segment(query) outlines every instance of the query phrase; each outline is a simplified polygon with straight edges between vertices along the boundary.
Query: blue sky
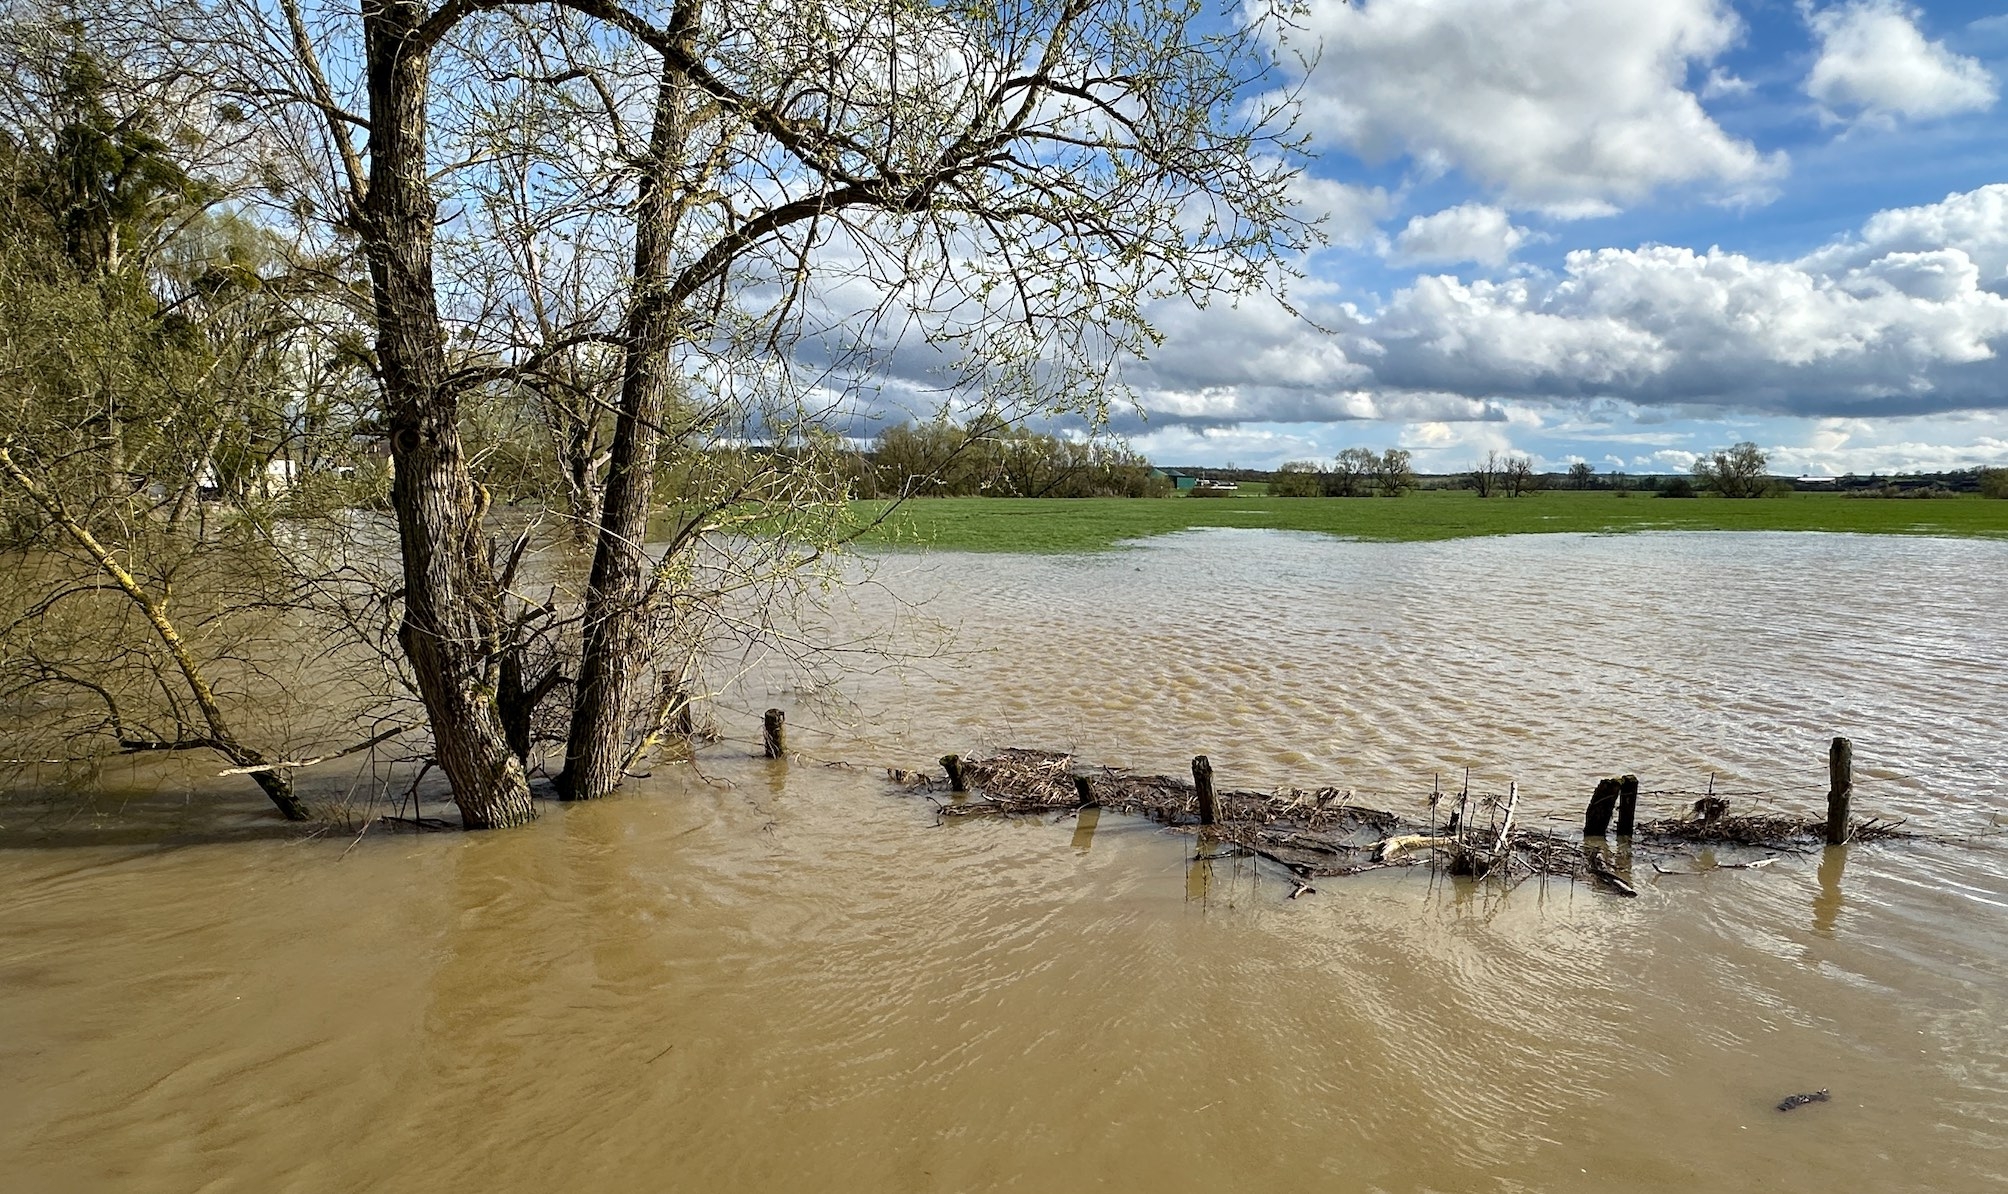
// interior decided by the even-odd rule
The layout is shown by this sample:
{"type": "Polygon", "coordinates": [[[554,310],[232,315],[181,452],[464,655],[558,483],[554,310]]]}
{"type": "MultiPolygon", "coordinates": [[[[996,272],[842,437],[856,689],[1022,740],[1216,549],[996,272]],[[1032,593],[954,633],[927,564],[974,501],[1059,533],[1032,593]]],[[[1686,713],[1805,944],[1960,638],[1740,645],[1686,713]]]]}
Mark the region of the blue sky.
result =
{"type": "Polygon", "coordinates": [[[2008,465],[2008,140],[2000,96],[2008,76],[2008,9],[2001,4],[1670,0],[1310,0],[1301,35],[1319,44],[1318,66],[1301,83],[1304,120],[1318,155],[1301,190],[1305,210],[1325,217],[1331,244],[1306,260],[1292,296],[1316,327],[1261,301],[1203,313],[1164,308],[1165,348],[1129,372],[1144,411],[1116,425],[1159,462],[1270,467],[1287,460],[1327,458],[1346,446],[1408,447],[1426,471],[1462,470],[1493,449],[1527,454],[1551,469],[1585,459],[1603,471],[1679,471],[1699,452],[1747,438],[1768,449],[1776,471],[1818,474],[2008,465]]]}

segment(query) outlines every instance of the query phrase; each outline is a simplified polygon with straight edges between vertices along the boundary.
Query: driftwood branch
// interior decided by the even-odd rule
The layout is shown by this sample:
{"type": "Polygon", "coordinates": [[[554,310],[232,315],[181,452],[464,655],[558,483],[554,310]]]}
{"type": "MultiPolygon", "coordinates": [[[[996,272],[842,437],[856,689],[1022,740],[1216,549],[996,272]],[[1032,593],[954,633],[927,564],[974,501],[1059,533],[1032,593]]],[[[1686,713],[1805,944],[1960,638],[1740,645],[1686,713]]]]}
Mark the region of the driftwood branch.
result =
{"type": "Polygon", "coordinates": [[[246,775],[282,769],[296,770],[335,760],[371,749],[393,738],[419,727],[422,723],[406,723],[392,728],[363,741],[332,753],[300,760],[284,760],[228,769],[218,772],[220,776],[246,775]]]}
{"type": "Polygon", "coordinates": [[[173,740],[135,739],[120,738],[119,743],[122,753],[163,752],[214,749],[219,748],[216,740],[208,738],[197,738],[173,740]]]}
{"type": "Polygon", "coordinates": [[[1413,850],[1449,847],[1456,844],[1457,838],[1450,836],[1431,836],[1420,834],[1403,834],[1384,839],[1375,846],[1375,861],[1386,861],[1398,858],[1413,850]]]}
{"type": "Polygon", "coordinates": [[[1637,890],[1614,870],[1598,850],[1585,850],[1585,860],[1591,874],[1617,894],[1629,898],[1635,898],[1638,894],[1637,890]]]}

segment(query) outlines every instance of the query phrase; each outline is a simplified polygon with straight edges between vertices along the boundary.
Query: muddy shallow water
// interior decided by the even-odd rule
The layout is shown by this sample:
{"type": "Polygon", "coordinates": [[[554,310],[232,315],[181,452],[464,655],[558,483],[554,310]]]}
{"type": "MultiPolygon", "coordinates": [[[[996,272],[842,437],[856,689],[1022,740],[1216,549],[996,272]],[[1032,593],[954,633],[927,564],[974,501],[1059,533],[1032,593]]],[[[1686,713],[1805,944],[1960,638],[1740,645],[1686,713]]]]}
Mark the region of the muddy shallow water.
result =
{"type": "Polygon", "coordinates": [[[660,766],[621,800],[560,808],[531,829],[479,836],[258,837],[255,792],[219,804],[149,774],[134,810],[48,835],[48,818],[5,809],[0,868],[0,1188],[11,1190],[1201,1190],[1984,1190],[2008,1181],[2008,697],[2002,544],[1844,537],[1679,535],[1378,546],[1268,533],[1206,532],[1090,558],[888,557],[842,627],[933,643],[928,622],[961,628],[945,654],[839,682],[771,663],[752,671],[717,711],[726,737],[693,767],[660,766]],[[1828,736],[1855,738],[1859,808],[1978,841],[1854,847],[1747,869],[1646,879],[1633,902],[1552,881],[1503,891],[1399,870],[1328,882],[1294,902],[1280,873],[1244,860],[1195,861],[1192,838],[1116,817],[938,825],[926,801],[892,793],[873,768],[993,745],[1071,747],[1096,760],[1173,772],[1198,750],[1235,786],[1334,782],[1412,812],[1438,772],[1520,782],[1537,815],[1570,815],[1600,773],[1636,769],[1649,787],[1765,788],[1788,807],[1816,806],[1828,736]],[[758,709],[787,706],[796,761],[753,759],[758,709]],[[1779,1114],[1778,1099],[1824,1086],[1833,1100],[1779,1114]],[[170,828],[132,831],[149,808],[170,828]]]}

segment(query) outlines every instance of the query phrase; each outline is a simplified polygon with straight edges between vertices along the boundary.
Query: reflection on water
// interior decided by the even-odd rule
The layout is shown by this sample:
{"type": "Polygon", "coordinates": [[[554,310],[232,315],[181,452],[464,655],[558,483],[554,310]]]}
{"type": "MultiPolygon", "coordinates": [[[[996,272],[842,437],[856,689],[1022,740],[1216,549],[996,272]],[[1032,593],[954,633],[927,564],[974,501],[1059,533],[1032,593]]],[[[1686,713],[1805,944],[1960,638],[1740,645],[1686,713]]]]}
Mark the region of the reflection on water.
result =
{"type": "Polygon", "coordinates": [[[1288,877],[1197,837],[1087,807],[1073,820],[941,819],[858,763],[910,766],[972,744],[1078,745],[1091,757],[1175,772],[1203,746],[1234,784],[1309,778],[1426,802],[1432,772],[1465,765],[1520,779],[1527,808],[1579,826],[1586,775],[1725,772],[1741,785],[1803,789],[1817,811],[1825,739],[1849,731],[1859,748],[1856,808],[1963,835],[1999,815],[2004,694],[1985,678],[2008,630],[1970,594],[1999,574],[2002,546],[1689,536],[1391,547],[1224,533],[1085,560],[933,560],[897,583],[967,629],[968,660],[856,685],[849,715],[790,708],[795,762],[757,759],[758,710],[797,699],[783,673],[753,677],[744,732],[690,766],[660,765],[625,798],[550,810],[536,827],[497,834],[195,841],[69,830],[48,846],[0,841],[0,1190],[849,1191],[1314,1189],[1409,1191],[1982,1190],[2008,1179],[2008,863],[1998,840],[1834,848],[1746,870],[1593,842],[1642,893],[1632,901],[1549,879],[1505,889],[1399,869],[1325,881],[1297,900],[1288,877]],[[1834,1100],[1780,1116],[1780,1097],[1825,1086],[1834,1100]]]}
{"type": "Polygon", "coordinates": [[[1844,903],[1841,885],[1845,872],[1848,850],[1847,846],[1824,846],[1817,870],[1818,893],[1813,900],[1813,931],[1825,935],[1832,934],[1844,903]]]}
{"type": "Polygon", "coordinates": [[[1077,816],[1071,844],[1077,852],[1085,854],[1091,849],[1095,833],[1099,824],[1100,810],[1098,806],[1090,805],[1081,809],[1077,816]]]}

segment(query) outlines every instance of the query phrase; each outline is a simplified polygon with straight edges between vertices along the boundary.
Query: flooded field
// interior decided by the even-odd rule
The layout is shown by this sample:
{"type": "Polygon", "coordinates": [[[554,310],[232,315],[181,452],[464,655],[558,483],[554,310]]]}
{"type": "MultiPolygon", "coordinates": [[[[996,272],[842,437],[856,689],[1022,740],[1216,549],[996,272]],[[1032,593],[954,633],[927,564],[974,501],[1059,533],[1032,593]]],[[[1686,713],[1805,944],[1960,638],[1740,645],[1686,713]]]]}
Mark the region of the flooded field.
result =
{"type": "Polygon", "coordinates": [[[488,835],[296,836],[268,825],[254,791],[189,795],[187,776],[135,771],[125,814],[69,818],[27,801],[0,809],[0,1188],[25,1191],[851,1191],[1295,1189],[1349,1191],[1993,1190],[2008,1182],[2008,623],[1998,606],[2008,544],[1791,535],[1565,536],[1386,546],[1264,532],[1213,531],[1088,557],[885,556],[831,632],[922,653],[843,676],[762,661],[717,706],[724,738],[693,766],[661,765],[617,801],[548,809],[536,827],[488,835]],[[1780,807],[1818,808],[1828,739],[1855,740],[1858,809],[1952,839],[1793,855],[1766,869],[1641,877],[1642,898],[1625,902],[1558,881],[1479,886],[1400,869],[1329,881],[1297,901],[1282,873],[1244,859],[1195,860],[1193,838],[1113,816],[939,824],[928,801],[891,790],[878,768],[1003,745],[1070,748],[1095,761],[1174,773],[1203,751],[1228,786],[1352,786],[1364,802],[1416,813],[1433,782],[1518,783],[1537,817],[1572,818],[1598,775],[1630,769],[1653,789],[1765,789],[1780,807]],[[758,710],[785,706],[796,760],[757,760],[758,710]],[[1832,1100],[1780,1114],[1781,1097],[1822,1087],[1832,1100]]]}

